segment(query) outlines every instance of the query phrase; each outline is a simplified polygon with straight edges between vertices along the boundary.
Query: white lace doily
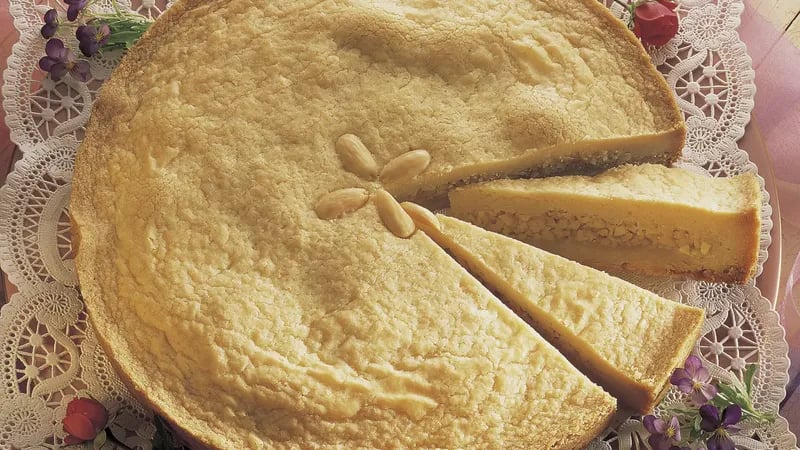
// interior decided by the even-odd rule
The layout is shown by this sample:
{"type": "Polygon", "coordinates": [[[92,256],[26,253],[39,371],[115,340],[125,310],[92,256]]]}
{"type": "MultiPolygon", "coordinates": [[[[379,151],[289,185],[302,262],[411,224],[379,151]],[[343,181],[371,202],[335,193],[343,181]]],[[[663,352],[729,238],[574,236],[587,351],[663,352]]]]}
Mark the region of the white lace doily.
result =
{"type": "MultiPolygon", "coordinates": [[[[74,153],[82,135],[96,91],[118,61],[119,55],[106,55],[92,59],[92,79],[87,85],[67,78],[55,83],[36,68],[45,44],[39,33],[47,0],[10,0],[10,11],[21,39],[15,44],[4,77],[3,104],[12,139],[24,153],[0,194],[0,265],[19,290],[0,311],[0,449],[49,449],[61,447],[64,435],[60,421],[65,413],[65,405],[73,396],[91,394],[116,413],[111,430],[130,447],[149,449],[154,430],[152,413],[135,401],[113,371],[88,324],[78,291],[70,241],[68,203],[74,153]]],[[[736,31],[743,8],[742,0],[682,0],[678,10],[681,21],[679,35],[665,47],[650,50],[653,58],[674,90],[687,120],[688,135],[681,166],[717,177],[758,170],[735,142],[742,137],[752,109],[755,89],[751,61],[736,31]]],[[[696,350],[718,375],[723,368],[739,375],[746,364],[759,363],[754,395],[757,408],[777,413],[788,377],[787,345],[774,308],[755,287],[698,282],[634,278],[636,282],[668,298],[705,308],[709,315],[696,350]]],[[[736,440],[741,449],[796,449],[796,440],[781,417],[771,426],[758,428],[746,423],[736,440]]],[[[644,449],[644,429],[640,421],[632,417],[591,444],[590,449],[644,449]]],[[[758,274],[766,259],[772,225],[768,194],[764,191],[763,218],[758,274]]],[[[155,18],[164,8],[153,0],[121,1],[120,6],[155,18]]],[[[674,390],[665,401],[680,401],[674,390]]],[[[98,8],[110,8],[106,0],[97,4],[98,8]]],[[[622,17],[623,10],[616,6],[611,8],[622,17]]]]}

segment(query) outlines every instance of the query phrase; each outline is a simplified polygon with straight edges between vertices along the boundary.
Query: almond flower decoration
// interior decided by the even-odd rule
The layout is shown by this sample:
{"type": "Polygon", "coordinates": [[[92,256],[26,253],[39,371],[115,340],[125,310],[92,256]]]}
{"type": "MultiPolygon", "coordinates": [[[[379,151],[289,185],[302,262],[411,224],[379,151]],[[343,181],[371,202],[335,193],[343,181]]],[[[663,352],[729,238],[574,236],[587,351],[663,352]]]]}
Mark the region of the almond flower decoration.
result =
{"type": "MultiPolygon", "coordinates": [[[[380,217],[385,226],[395,235],[402,238],[408,238],[415,232],[416,226],[412,218],[390,193],[381,188],[372,193],[362,188],[345,188],[328,193],[320,198],[314,208],[319,219],[331,220],[340,218],[361,208],[372,198],[375,202],[380,217]]],[[[431,156],[426,150],[418,149],[404,153],[389,161],[380,171],[371,153],[356,135],[346,134],[337,139],[335,148],[344,169],[366,180],[392,181],[412,178],[424,172],[431,162],[431,156]]]]}
{"type": "Polygon", "coordinates": [[[674,371],[670,380],[671,384],[677,386],[680,391],[687,394],[691,394],[692,401],[697,405],[703,405],[716,396],[718,391],[717,387],[712,382],[712,378],[709,372],[703,365],[699,357],[692,355],[687,358],[684,368],[679,368],[674,371]]]}

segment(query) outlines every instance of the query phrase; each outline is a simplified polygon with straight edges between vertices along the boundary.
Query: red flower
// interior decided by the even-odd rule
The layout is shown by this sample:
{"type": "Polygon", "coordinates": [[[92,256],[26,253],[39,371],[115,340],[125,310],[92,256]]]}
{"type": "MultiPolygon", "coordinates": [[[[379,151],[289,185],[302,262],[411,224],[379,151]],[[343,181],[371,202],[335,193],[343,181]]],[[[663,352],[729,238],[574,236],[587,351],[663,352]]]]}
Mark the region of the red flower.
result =
{"type": "Polygon", "coordinates": [[[62,422],[64,430],[68,435],[64,441],[67,445],[71,445],[93,440],[107,425],[108,417],[108,413],[106,409],[102,404],[95,400],[90,398],[74,398],[67,406],[67,413],[62,422]]]}
{"type": "Polygon", "coordinates": [[[678,20],[677,15],[673,10],[678,6],[674,3],[667,0],[659,0],[655,1],[646,1],[635,7],[633,17],[634,26],[633,31],[640,38],[643,43],[656,46],[660,46],[665,44],[671,40],[677,33],[678,29],[678,20]]]}

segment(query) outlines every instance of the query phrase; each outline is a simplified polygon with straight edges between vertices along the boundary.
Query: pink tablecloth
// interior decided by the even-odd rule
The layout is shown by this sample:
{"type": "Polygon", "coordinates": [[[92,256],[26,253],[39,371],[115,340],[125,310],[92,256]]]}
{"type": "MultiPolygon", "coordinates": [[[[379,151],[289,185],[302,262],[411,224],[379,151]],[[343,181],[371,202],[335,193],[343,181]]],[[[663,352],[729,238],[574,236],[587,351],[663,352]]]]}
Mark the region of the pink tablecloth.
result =
{"type": "MultiPolygon", "coordinates": [[[[755,117],[764,135],[767,147],[774,164],[774,172],[778,179],[780,203],[786,226],[800,230],[800,131],[800,51],[781,36],[781,32],[747,6],[739,31],[748,48],[757,74],[756,78],[757,90],[755,117]]],[[[782,411],[796,435],[800,435],[800,336],[800,315],[790,302],[792,288],[788,285],[783,301],[779,301],[792,351],[792,377],[782,411]]],[[[0,71],[5,68],[7,57],[17,36],[8,13],[8,0],[0,0],[0,71]]],[[[0,185],[4,181],[6,169],[10,163],[14,148],[11,142],[0,109],[0,185]]],[[[789,285],[800,279],[800,256],[797,256],[797,266],[782,283],[789,285]]],[[[797,248],[797,245],[784,244],[784,248],[797,248]]],[[[795,254],[789,259],[794,262],[795,254]]]]}
{"type": "Polygon", "coordinates": [[[782,413],[789,419],[790,425],[796,435],[800,435],[800,309],[800,292],[794,293],[794,288],[800,279],[800,256],[796,240],[800,238],[800,130],[800,50],[748,5],[739,30],[740,34],[747,45],[756,73],[757,91],[754,116],[764,136],[766,146],[772,159],[779,192],[779,197],[785,232],[784,250],[789,252],[784,259],[784,293],[778,300],[778,306],[787,334],[793,366],[790,370],[791,380],[787,389],[787,398],[782,406],[782,413]]]}
{"type": "MultiPolygon", "coordinates": [[[[18,35],[11,23],[11,19],[8,12],[9,5],[7,0],[0,0],[0,74],[5,70],[7,62],[7,58],[10,53],[11,47],[18,39],[18,35]]],[[[0,184],[4,183],[6,172],[5,168],[9,167],[11,158],[13,153],[13,146],[9,139],[9,133],[5,123],[3,110],[0,107],[0,184]]],[[[0,86],[2,86],[2,80],[0,77],[0,86]]]]}

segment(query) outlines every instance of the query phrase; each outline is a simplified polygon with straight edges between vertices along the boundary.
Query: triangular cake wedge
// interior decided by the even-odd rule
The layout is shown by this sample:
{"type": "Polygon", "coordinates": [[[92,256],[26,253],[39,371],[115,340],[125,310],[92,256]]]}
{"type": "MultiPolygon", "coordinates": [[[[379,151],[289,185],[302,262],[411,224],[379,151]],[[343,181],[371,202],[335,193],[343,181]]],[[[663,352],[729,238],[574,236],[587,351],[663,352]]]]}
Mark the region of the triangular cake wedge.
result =
{"type": "Polygon", "coordinates": [[[437,215],[435,220],[417,220],[423,230],[508,303],[573,362],[627,406],[641,413],[649,412],[662,398],[672,371],[683,363],[698,339],[704,317],[703,310],[674,302],[602,272],[448,216],[437,215]]]}
{"type": "Polygon", "coordinates": [[[652,275],[680,275],[708,281],[744,283],[753,276],[757,260],[760,234],[761,190],[755,175],[748,173],[726,178],[712,178],[679,168],[668,168],[657,164],[614,168],[597,176],[569,176],[522,180],[500,180],[470,186],[450,192],[451,214],[475,224],[594,267],[609,270],[624,270],[652,275]]]}

